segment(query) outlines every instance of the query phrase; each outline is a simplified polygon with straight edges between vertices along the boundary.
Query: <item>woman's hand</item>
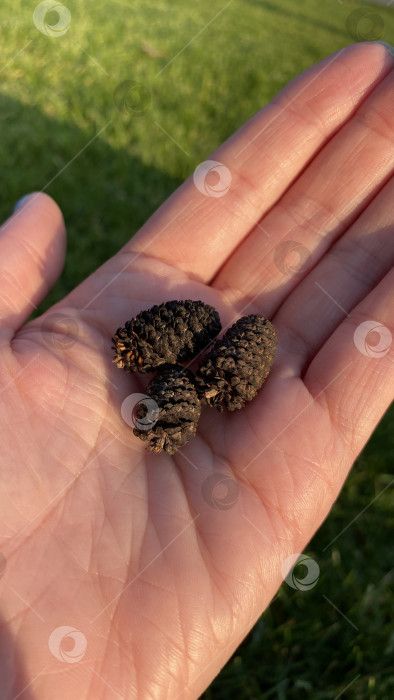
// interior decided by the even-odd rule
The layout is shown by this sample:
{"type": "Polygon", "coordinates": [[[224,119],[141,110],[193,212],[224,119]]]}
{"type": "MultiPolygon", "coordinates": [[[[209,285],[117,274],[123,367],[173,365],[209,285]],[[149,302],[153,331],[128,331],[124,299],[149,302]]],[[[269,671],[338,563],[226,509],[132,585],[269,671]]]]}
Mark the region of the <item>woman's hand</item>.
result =
{"type": "Polygon", "coordinates": [[[394,58],[380,44],[359,44],[335,53],[297,78],[210,157],[222,165],[209,174],[201,166],[118,253],[50,311],[26,324],[28,317],[60,274],[65,254],[65,229],[59,207],[45,194],[32,194],[4,225],[0,236],[1,400],[1,549],[5,568],[1,581],[2,699],[81,700],[196,698],[216,675],[271,600],[283,580],[283,561],[302,550],[328,513],[354,461],[393,398],[394,365],[392,347],[394,298],[393,129],[394,58]],[[273,369],[257,398],[241,411],[220,414],[204,406],[196,437],[173,457],[148,453],[121,416],[122,401],[130,394],[145,392],[148,378],[119,371],[112,363],[111,337],[117,328],[140,311],[165,300],[201,299],[217,308],[226,327],[239,315],[258,313],[272,320],[278,332],[278,349],[273,369]]]}

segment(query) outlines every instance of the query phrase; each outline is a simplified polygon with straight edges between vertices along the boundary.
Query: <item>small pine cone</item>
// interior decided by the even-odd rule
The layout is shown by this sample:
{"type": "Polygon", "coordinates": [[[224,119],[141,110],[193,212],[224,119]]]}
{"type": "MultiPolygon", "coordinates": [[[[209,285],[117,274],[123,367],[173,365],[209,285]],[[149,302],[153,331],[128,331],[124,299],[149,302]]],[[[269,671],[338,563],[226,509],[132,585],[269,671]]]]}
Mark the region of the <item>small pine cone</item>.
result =
{"type": "Polygon", "coordinates": [[[124,328],[119,328],[112,339],[116,353],[113,361],[118,367],[130,372],[137,370],[141,373],[147,373],[166,363],[174,364],[184,362],[193,358],[210,346],[221,330],[221,325],[218,313],[214,308],[200,301],[185,300],[187,301],[171,301],[155,306],[145,311],[140,312],[137,316],[126,323],[124,328]]]}
{"type": "Polygon", "coordinates": [[[244,408],[245,402],[253,399],[261,387],[269,372],[274,359],[277,339],[274,327],[267,319],[257,315],[249,315],[241,318],[230,327],[221,340],[216,341],[211,351],[203,360],[196,374],[195,383],[198,394],[204,403],[214,407],[220,412],[225,408],[232,410],[244,408]]]}
{"type": "Polygon", "coordinates": [[[147,450],[154,452],[165,452],[172,455],[181,447],[186,444],[191,437],[195,435],[201,411],[201,405],[194,384],[194,376],[192,372],[179,365],[164,365],[150,382],[148,388],[148,394],[156,402],[158,409],[157,419],[152,428],[145,430],[134,428],[133,433],[142,440],[148,442],[147,450]]]}

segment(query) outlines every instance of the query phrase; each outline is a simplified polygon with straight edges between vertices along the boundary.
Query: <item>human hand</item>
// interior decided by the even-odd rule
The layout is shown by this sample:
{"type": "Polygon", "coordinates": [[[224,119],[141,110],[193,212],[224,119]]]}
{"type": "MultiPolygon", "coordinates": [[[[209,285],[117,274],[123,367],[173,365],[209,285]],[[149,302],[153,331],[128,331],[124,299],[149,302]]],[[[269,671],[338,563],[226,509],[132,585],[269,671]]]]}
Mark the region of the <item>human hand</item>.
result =
{"type": "Polygon", "coordinates": [[[3,226],[0,243],[3,274],[0,285],[1,349],[1,550],[8,564],[2,578],[2,700],[29,699],[196,698],[208,685],[268,605],[283,580],[282,564],[291,554],[301,552],[328,513],[354,461],[392,400],[393,349],[371,358],[359,350],[364,322],[373,319],[391,331],[394,297],[393,193],[392,160],[394,58],[379,44],[358,44],[336,53],[300,76],[211,156],[231,175],[231,186],[222,197],[203,195],[190,177],[116,256],[42,317],[26,323],[34,304],[38,305],[57,278],[64,262],[65,230],[59,207],[45,194],[32,195],[3,226]],[[111,338],[116,328],[144,308],[171,299],[200,299],[216,307],[225,327],[239,315],[258,313],[272,319],[278,334],[278,350],[271,373],[257,397],[241,411],[219,414],[205,406],[196,436],[173,457],[148,453],[121,416],[121,403],[129,394],[146,391],[147,378],[122,372],[112,364],[111,338]],[[224,475],[229,494],[213,491],[214,474],[224,475]],[[297,260],[286,258],[286,241],[296,241],[297,260]],[[62,644],[62,625],[76,629],[62,644]],[[66,334],[50,332],[57,317],[66,334]]]}

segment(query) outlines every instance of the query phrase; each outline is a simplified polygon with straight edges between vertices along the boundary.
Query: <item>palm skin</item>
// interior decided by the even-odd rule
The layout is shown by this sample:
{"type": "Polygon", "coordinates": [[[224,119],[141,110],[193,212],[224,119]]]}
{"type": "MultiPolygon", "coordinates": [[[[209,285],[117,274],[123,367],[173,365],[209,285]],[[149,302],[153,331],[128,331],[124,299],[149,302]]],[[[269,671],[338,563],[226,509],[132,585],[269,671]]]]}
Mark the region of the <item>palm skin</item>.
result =
{"type": "Polygon", "coordinates": [[[59,275],[64,259],[64,226],[58,206],[46,195],[34,195],[5,223],[0,243],[5,270],[1,283],[1,422],[2,439],[1,548],[7,564],[2,579],[2,645],[14,650],[12,662],[2,669],[4,700],[27,699],[196,698],[212,680],[268,604],[283,580],[282,563],[292,554],[301,552],[329,511],[352,464],[392,399],[393,349],[377,359],[360,353],[353,341],[354,332],[366,319],[375,319],[389,329],[394,299],[391,161],[393,60],[380,44],[358,44],[329,58],[298,78],[211,157],[227,166],[232,176],[231,189],[222,197],[203,196],[190,178],[119,253],[45,315],[26,324],[33,303],[37,304],[59,275]],[[144,308],[174,298],[200,299],[217,307],[225,327],[239,315],[258,312],[272,319],[278,333],[278,349],[273,369],[257,398],[241,411],[219,414],[205,406],[195,438],[173,457],[148,453],[121,416],[121,403],[129,394],[146,391],[148,378],[125,373],[112,365],[111,337],[116,328],[144,308]],[[280,262],[280,243],[293,240],[308,252],[301,270],[280,262]],[[63,639],[63,659],[55,654],[53,631],[62,626],[76,628],[82,646],[72,659],[74,641],[63,639]],[[55,312],[62,318],[66,336],[51,332],[55,312]],[[214,473],[226,479],[213,490],[214,473]]]}

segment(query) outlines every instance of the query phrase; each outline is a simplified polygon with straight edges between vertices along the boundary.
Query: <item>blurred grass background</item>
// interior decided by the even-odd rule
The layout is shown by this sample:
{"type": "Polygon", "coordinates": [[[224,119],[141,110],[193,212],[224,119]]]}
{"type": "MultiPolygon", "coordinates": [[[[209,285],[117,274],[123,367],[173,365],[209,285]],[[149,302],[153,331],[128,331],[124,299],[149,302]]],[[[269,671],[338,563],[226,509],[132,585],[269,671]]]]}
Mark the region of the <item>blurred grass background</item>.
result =
{"type": "MultiPolygon", "coordinates": [[[[295,76],[330,53],[357,41],[380,39],[394,43],[394,9],[385,3],[364,4],[355,0],[270,0],[194,0],[193,4],[180,0],[65,0],[72,18],[68,32],[53,38],[37,30],[32,17],[35,4],[14,0],[2,0],[0,8],[1,43],[0,54],[0,218],[6,219],[20,195],[42,188],[61,204],[68,230],[68,255],[63,275],[39,311],[61,298],[119,248],[210,152],[267,102],[295,76]]],[[[359,459],[327,521],[308,545],[307,552],[320,566],[320,579],[310,591],[293,590],[285,582],[271,605],[202,698],[206,700],[273,698],[352,698],[388,700],[394,697],[393,565],[392,466],[394,459],[394,411],[390,409],[359,459]]],[[[56,12],[48,12],[45,22],[54,26],[59,18],[56,12]]]]}

